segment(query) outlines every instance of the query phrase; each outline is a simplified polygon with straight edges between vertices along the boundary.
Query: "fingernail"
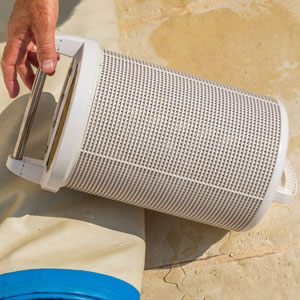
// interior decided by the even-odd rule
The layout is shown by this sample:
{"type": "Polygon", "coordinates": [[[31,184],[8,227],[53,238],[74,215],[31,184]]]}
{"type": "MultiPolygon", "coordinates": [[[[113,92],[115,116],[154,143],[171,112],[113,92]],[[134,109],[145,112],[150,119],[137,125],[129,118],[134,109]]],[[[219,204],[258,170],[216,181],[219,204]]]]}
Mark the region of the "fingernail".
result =
{"type": "Polygon", "coordinates": [[[54,64],[52,59],[46,59],[48,60],[44,60],[42,63],[42,67],[41,67],[44,72],[53,72],[54,70],[53,71],[54,67],[54,64]]]}

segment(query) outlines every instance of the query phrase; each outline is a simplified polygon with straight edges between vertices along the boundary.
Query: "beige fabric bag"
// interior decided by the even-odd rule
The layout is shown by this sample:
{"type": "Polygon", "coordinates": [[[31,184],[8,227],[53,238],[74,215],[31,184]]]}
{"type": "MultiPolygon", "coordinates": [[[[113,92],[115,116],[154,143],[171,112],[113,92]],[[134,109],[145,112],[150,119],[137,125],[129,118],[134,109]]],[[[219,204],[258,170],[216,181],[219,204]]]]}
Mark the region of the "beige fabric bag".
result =
{"type": "MultiPolygon", "coordinates": [[[[72,269],[90,271],[109,275],[124,280],[140,291],[144,266],[145,253],[144,230],[144,213],[142,209],[66,189],[54,194],[42,190],[39,186],[23,180],[9,172],[5,165],[8,154],[12,153],[28,97],[28,91],[22,86],[21,95],[17,100],[11,101],[8,97],[2,79],[0,85],[0,128],[1,132],[0,149],[0,274],[8,273],[20,270],[46,268],[72,269]]],[[[107,0],[86,0],[80,2],[72,11],[66,2],[62,2],[60,23],[65,22],[58,27],[58,31],[72,34],[85,35],[98,40],[102,48],[118,51],[118,30],[113,1],[107,0]]],[[[48,123],[52,117],[51,111],[56,104],[53,95],[46,93],[42,97],[42,101],[39,114],[44,118],[38,117],[35,125],[39,129],[33,132],[28,149],[31,155],[44,144],[49,128],[48,123]]],[[[1,13],[6,16],[10,15],[11,4],[2,4],[1,13]]],[[[1,38],[0,51],[2,54],[5,38],[4,32],[0,32],[1,38]]],[[[57,72],[54,80],[61,81],[63,75],[57,72]]],[[[54,82],[50,90],[58,92],[54,82]]],[[[1,17],[2,22],[8,20],[1,17]]]]}

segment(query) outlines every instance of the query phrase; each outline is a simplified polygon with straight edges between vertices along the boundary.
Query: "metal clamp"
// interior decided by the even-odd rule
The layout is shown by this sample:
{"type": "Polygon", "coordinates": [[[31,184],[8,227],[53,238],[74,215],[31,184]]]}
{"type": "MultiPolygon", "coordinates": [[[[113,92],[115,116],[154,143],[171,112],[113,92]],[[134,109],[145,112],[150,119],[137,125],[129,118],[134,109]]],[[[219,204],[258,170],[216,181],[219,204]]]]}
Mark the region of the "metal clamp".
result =
{"type": "Polygon", "coordinates": [[[28,139],[34,119],[40,99],[41,95],[44,85],[47,74],[43,72],[40,68],[38,68],[33,86],[29,100],[27,104],[25,112],[17,140],[14,151],[12,157],[18,160],[22,160],[28,139]]]}

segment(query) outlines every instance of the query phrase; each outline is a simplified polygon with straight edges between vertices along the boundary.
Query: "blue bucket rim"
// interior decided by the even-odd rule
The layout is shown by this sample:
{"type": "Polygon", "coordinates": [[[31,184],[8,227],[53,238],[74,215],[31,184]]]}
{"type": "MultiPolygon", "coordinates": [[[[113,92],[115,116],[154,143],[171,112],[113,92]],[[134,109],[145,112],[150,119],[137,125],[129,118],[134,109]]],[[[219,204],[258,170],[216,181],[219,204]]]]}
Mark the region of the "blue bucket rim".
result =
{"type": "Polygon", "coordinates": [[[17,300],[55,299],[70,300],[133,300],[140,299],[140,294],[138,290],[127,282],[111,276],[94,272],[77,270],[55,269],[29,269],[0,275],[0,299],[17,300]]]}

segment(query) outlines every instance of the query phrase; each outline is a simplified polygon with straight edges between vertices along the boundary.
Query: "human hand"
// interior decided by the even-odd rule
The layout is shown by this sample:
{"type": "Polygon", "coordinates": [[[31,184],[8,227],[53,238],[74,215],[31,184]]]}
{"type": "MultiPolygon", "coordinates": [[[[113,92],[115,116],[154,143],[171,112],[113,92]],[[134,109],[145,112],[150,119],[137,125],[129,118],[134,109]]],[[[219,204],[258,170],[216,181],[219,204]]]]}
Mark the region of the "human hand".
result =
{"type": "Polygon", "coordinates": [[[7,26],[8,38],[3,54],[1,62],[1,66],[6,87],[11,98],[15,98],[19,93],[20,88],[17,77],[20,76],[22,80],[29,89],[32,88],[35,76],[32,66],[39,67],[46,73],[50,75],[54,73],[59,56],[56,51],[55,46],[55,31],[58,14],[58,0],[16,0],[14,7],[7,26]]]}

